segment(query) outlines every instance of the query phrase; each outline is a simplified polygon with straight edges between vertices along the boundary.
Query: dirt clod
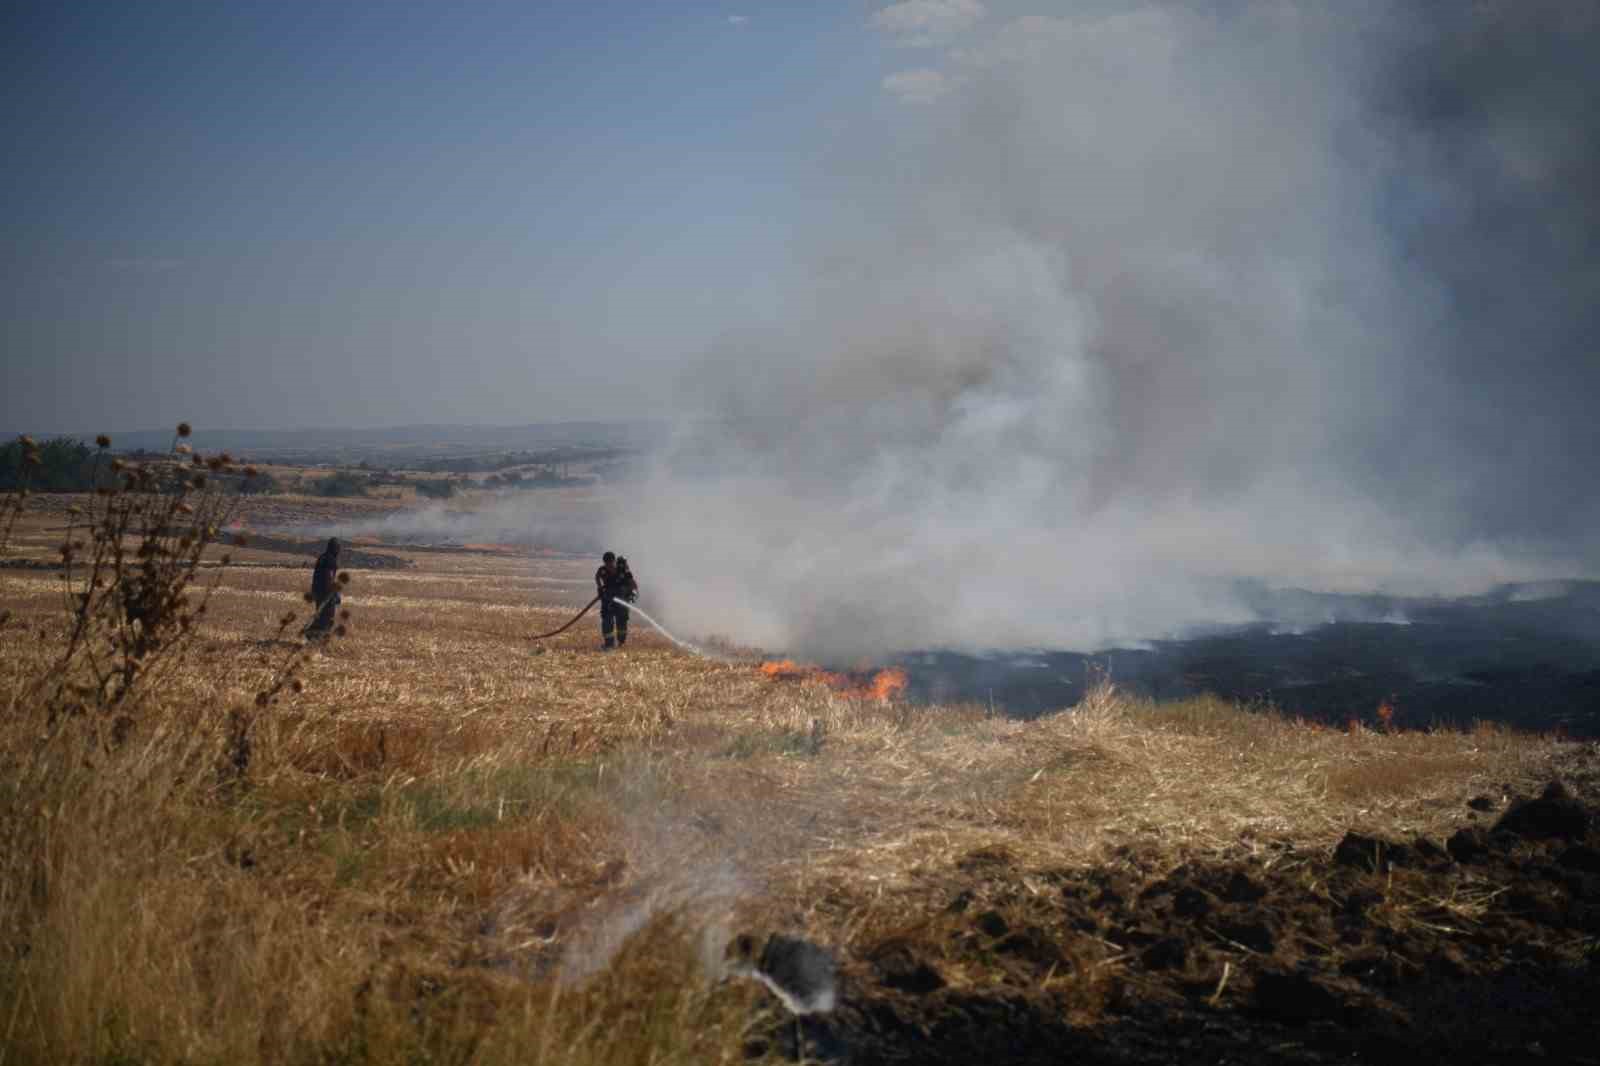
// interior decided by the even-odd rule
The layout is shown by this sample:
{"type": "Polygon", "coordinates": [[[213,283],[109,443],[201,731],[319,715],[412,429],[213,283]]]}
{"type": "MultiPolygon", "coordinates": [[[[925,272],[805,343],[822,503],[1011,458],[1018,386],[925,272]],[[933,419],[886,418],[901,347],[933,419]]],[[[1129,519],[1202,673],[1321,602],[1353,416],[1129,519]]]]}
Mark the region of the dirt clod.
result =
{"type": "Polygon", "coordinates": [[[1175,936],[1167,936],[1156,941],[1144,949],[1140,957],[1142,965],[1148,970],[1155,971],[1183,969],[1188,959],[1188,946],[1182,938],[1175,936]]]}
{"type": "Polygon", "coordinates": [[[1582,836],[1588,830],[1589,818],[1587,810],[1575,800],[1560,782],[1551,782],[1539,798],[1517,802],[1502,817],[1494,828],[1526,838],[1547,839],[1553,838],[1572,839],[1582,836]]]}
{"type": "Polygon", "coordinates": [[[1566,849],[1557,856],[1557,861],[1562,867],[1584,873],[1596,874],[1600,872],[1600,850],[1583,844],[1577,844],[1566,849]]]}
{"type": "Polygon", "coordinates": [[[1001,914],[993,910],[988,910],[978,915],[974,922],[977,928],[986,935],[993,938],[999,938],[1005,936],[1009,930],[1009,925],[1001,914]]]}
{"type": "Polygon", "coordinates": [[[1320,1019],[1338,1019],[1346,1009],[1343,999],[1326,984],[1306,973],[1269,970],[1255,975],[1254,1004],[1255,1009],[1268,1016],[1291,1023],[1302,1023],[1320,1019]]]}
{"type": "MultiPolygon", "coordinates": [[[[951,981],[914,943],[897,942],[873,950],[863,967],[841,964],[858,978],[826,1025],[840,1062],[1139,1063],[1221,1060],[1251,1066],[1282,1062],[1325,1064],[1347,1061],[1484,1062],[1525,1060],[1532,1045],[1551,1061],[1581,1061],[1600,1040],[1600,1018],[1579,1006],[1600,997],[1600,954],[1592,946],[1600,924],[1600,822],[1589,805],[1560,788],[1513,806],[1496,830],[1462,829],[1443,847],[1427,838],[1404,842],[1350,832],[1331,853],[1267,848],[1167,867],[1129,853],[1112,869],[1029,871],[1010,864],[967,863],[960,901],[992,900],[954,939],[986,938],[993,962],[980,980],[951,981]],[[1042,895],[1036,885],[1045,878],[1059,891],[1042,895]]],[[[927,901],[931,914],[951,923],[948,889],[927,901]]]]}
{"type": "Polygon", "coordinates": [[[1375,872],[1382,872],[1397,866],[1413,866],[1418,864],[1419,857],[1413,848],[1403,844],[1391,843],[1352,832],[1346,834],[1334,850],[1333,861],[1338,865],[1352,867],[1375,872]]]}
{"type": "Polygon", "coordinates": [[[926,995],[945,987],[946,982],[937,969],[905,947],[896,945],[890,947],[876,954],[872,960],[884,986],[915,996],[926,995]]]}
{"type": "Polygon", "coordinates": [[[1191,886],[1183,888],[1173,895],[1173,912],[1178,915],[1188,917],[1196,917],[1208,914],[1213,908],[1215,900],[1205,891],[1191,886]]]}
{"type": "Polygon", "coordinates": [[[1451,836],[1446,845],[1446,850],[1456,861],[1464,864],[1477,862],[1486,857],[1490,851],[1487,835],[1481,828],[1469,827],[1460,830],[1451,836]]]}

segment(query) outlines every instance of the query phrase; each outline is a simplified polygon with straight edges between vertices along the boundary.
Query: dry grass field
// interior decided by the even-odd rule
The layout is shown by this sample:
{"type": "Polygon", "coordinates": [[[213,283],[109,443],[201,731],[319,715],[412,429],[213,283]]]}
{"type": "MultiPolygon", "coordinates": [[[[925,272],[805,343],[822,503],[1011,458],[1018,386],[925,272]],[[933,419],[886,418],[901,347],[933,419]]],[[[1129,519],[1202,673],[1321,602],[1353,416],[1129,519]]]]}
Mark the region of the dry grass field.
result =
{"type": "MultiPolygon", "coordinates": [[[[63,757],[27,703],[67,634],[61,573],[41,566],[0,568],[0,698],[6,705],[0,789],[0,1063],[704,1063],[801,1056],[870,1061],[1047,1061],[1069,1048],[1085,1061],[1157,1061],[1174,1046],[1255,1047],[1284,1061],[1349,1051],[1302,1035],[1327,1019],[1267,1018],[1278,974],[1291,972],[1414,1031],[1432,1007],[1360,969],[1369,954],[1395,971],[1453,956],[1464,988],[1500,972],[1491,931],[1515,931],[1541,967],[1593,968],[1594,930],[1501,908],[1519,876],[1383,861],[1339,865],[1335,849],[1350,831],[1390,841],[1447,840],[1560,777],[1586,797],[1596,774],[1593,748],[1486,727],[1463,733],[1333,731],[1209,699],[1153,706],[1104,687],[1074,710],[1021,723],[972,706],[921,706],[842,693],[812,675],[768,677],[756,652],[729,648],[716,660],[686,654],[636,620],[625,652],[601,654],[592,615],[560,637],[535,645],[525,635],[560,624],[590,596],[592,560],[381,548],[412,567],[350,571],[348,635],[304,654],[282,615],[304,615],[310,560],[249,548],[209,552],[199,580],[221,579],[186,651],[108,740],[63,757]],[[794,1024],[759,983],[730,978],[729,955],[776,932],[822,944],[839,963],[840,1008],[794,1024]],[[247,769],[226,773],[242,720],[250,721],[247,769]],[[256,698],[302,653],[293,682],[262,708],[256,698]],[[1354,906],[1364,930],[1351,937],[1337,921],[1354,906]]],[[[62,537],[60,512],[20,518],[7,559],[49,561],[62,537]]],[[[649,556],[634,552],[648,604],[649,556]]],[[[1563,908],[1591,889],[1574,880],[1563,908]]]]}

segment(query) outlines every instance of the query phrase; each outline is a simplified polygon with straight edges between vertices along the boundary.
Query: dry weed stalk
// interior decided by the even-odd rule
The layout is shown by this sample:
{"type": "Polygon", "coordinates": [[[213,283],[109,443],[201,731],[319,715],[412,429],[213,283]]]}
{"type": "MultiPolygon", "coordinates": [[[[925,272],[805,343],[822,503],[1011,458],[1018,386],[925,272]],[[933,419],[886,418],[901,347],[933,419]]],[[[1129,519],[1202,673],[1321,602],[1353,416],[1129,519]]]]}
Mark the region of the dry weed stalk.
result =
{"type": "MultiPolygon", "coordinates": [[[[224,555],[207,580],[200,563],[238,504],[233,461],[226,454],[205,458],[178,444],[159,462],[128,463],[109,456],[110,440],[101,435],[92,478],[98,488],[86,506],[71,508],[59,555],[64,628],[40,627],[43,654],[9,686],[0,723],[0,917],[0,983],[12,992],[24,987],[51,987],[67,999],[33,1001],[33,1023],[40,1032],[61,1034],[78,1024],[60,1011],[94,1010],[97,999],[132,1003],[148,992],[110,987],[123,981],[110,966],[118,951],[162,951],[138,923],[107,926],[157,883],[183,899],[182,874],[163,863],[191,842],[193,809],[210,801],[217,786],[240,779],[249,764],[249,713],[169,697],[230,558],[224,555]]],[[[255,702],[264,707],[294,678],[305,652],[297,648],[270,676],[255,702]]],[[[3,531],[6,541],[26,500],[25,485],[6,498],[3,531]]],[[[159,932],[182,939],[195,934],[166,927],[159,932]]],[[[16,999],[10,1025],[22,1024],[16,999]]]]}
{"type": "MultiPolygon", "coordinates": [[[[101,434],[91,481],[98,486],[87,508],[72,506],[59,554],[68,632],[47,667],[12,697],[12,713],[43,716],[41,738],[48,738],[71,722],[82,723],[102,751],[123,742],[136,724],[145,695],[160,690],[182,664],[232,557],[225,553],[203,581],[200,562],[234,514],[256,471],[248,466],[239,472],[227,452],[204,458],[182,441],[191,433],[186,422],[179,426],[167,459],[133,463],[109,456],[110,439],[101,434]]],[[[285,688],[295,688],[306,648],[291,644],[254,700],[257,707],[268,706],[285,688]]],[[[252,712],[235,710],[229,717],[238,770],[248,758],[248,733],[252,712]]],[[[25,486],[7,499],[7,533],[26,496],[25,486]]],[[[296,619],[292,612],[281,617],[272,643],[279,643],[296,619]]]]}

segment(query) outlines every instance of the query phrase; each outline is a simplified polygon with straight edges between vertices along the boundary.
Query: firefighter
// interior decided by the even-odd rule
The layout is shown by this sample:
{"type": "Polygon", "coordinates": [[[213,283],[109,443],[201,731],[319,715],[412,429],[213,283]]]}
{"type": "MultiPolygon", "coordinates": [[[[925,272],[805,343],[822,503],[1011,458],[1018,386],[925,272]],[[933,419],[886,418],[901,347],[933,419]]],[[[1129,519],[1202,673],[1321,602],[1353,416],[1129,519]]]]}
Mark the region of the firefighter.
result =
{"type": "Polygon", "coordinates": [[[600,601],[600,623],[604,651],[626,645],[629,610],[622,604],[637,600],[638,587],[625,558],[620,558],[613,552],[607,551],[595,575],[596,588],[600,601]]]}
{"type": "Polygon", "coordinates": [[[323,553],[318,557],[314,570],[311,597],[316,613],[312,621],[303,631],[303,635],[309,639],[326,639],[334,626],[337,612],[341,599],[338,589],[338,558],[340,547],[338,538],[330,538],[323,553]]]}

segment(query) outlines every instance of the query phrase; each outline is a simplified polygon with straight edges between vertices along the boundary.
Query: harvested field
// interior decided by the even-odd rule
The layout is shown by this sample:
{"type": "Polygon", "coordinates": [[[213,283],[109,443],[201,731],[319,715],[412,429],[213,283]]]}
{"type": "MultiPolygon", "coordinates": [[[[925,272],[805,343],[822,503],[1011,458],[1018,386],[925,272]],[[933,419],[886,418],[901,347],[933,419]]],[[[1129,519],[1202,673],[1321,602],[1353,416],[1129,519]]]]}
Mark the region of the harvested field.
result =
{"type": "MultiPolygon", "coordinates": [[[[45,796],[8,783],[0,795],[8,839],[30,843],[0,860],[0,1005],[6,1062],[726,1062],[805,1059],[850,1062],[1329,1062],[1403,1054],[1417,1061],[1593,1060],[1600,918],[1600,754],[1594,746],[1485,726],[1466,731],[1335,730],[1209,697],[1155,704],[1102,685],[1074,709],[1019,722],[972,705],[926,706],[855,696],[812,678],[772,679],[754,650],[696,659],[637,623],[624,653],[600,654],[592,618],[543,645],[523,638],[566,619],[589,597],[590,560],[383,547],[407,568],[352,571],[350,635],[311,653],[288,690],[254,717],[245,777],[216,776],[234,722],[299,643],[272,637],[284,611],[301,612],[310,559],[261,541],[224,571],[192,648],[120,734],[45,796]],[[795,943],[819,946],[833,962],[836,1005],[796,1021],[746,967],[795,943]]],[[[0,610],[10,611],[0,681],[10,712],[1,752],[8,782],[25,781],[35,741],[22,728],[30,682],[48,669],[66,623],[58,573],[12,569],[0,574],[0,610]]],[[[46,558],[53,533],[48,515],[19,526],[16,557],[46,558]]]]}

